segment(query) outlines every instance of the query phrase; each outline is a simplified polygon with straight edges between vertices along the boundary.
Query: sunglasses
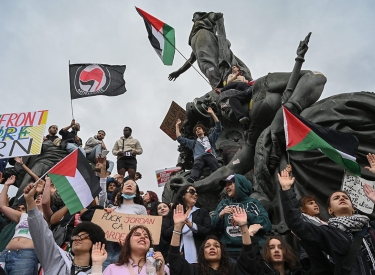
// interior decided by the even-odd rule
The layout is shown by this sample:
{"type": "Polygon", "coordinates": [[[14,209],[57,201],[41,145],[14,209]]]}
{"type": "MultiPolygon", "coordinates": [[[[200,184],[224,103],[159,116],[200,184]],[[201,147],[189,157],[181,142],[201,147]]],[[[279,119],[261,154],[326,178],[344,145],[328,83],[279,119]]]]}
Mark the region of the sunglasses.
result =
{"type": "Polygon", "coordinates": [[[190,189],[186,191],[186,193],[190,193],[191,195],[195,195],[195,193],[198,197],[198,195],[197,191],[193,189],[190,189]]]}
{"type": "Polygon", "coordinates": [[[89,234],[87,233],[83,233],[78,235],[72,236],[71,235],[71,240],[72,242],[77,241],[82,241],[86,239],[90,239],[89,234]]]}

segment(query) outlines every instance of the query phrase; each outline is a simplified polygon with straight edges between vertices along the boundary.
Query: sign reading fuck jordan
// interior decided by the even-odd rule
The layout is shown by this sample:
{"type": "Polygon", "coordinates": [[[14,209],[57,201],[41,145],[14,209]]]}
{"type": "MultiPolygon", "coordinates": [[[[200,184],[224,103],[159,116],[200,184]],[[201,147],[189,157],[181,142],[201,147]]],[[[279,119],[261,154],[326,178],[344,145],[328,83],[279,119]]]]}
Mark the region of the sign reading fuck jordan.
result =
{"type": "Polygon", "coordinates": [[[21,156],[35,155],[40,154],[43,138],[45,128],[48,116],[48,110],[42,110],[36,111],[0,114],[0,159],[21,156]]]}

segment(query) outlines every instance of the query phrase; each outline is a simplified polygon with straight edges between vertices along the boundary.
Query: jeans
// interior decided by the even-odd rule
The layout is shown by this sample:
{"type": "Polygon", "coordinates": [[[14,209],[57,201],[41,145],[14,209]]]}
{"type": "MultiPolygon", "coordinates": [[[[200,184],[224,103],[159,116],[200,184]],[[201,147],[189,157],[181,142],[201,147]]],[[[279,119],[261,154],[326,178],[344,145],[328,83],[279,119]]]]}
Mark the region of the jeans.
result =
{"type": "Polygon", "coordinates": [[[37,275],[38,269],[38,259],[35,253],[34,249],[20,249],[18,250],[3,250],[0,254],[0,263],[4,270],[7,275],[17,275],[24,274],[37,275]],[[4,266],[5,263],[5,268],[4,266]]]}
{"type": "Polygon", "coordinates": [[[70,153],[74,151],[74,150],[78,148],[83,154],[86,158],[86,153],[83,148],[78,146],[77,144],[73,143],[67,143],[65,150],[70,153]]]}
{"type": "MultiPolygon", "coordinates": [[[[102,146],[100,143],[93,148],[91,152],[87,153],[86,154],[86,159],[95,164],[96,163],[96,159],[98,156],[102,151],[102,146]]],[[[111,173],[114,167],[114,162],[110,160],[107,159],[109,166],[107,170],[107,171],[111,173]]]]}
{"type": "Polygon", "coordinates": [[[105,248],[107,252],[107,258],[103,264],[103,269],[104,271],[107,266],[116,262],[118,262],[120,253],[121,251],[121,246],[117,243],[108,241],[106,246],[105,248]]]}
{"type": "Polygon", "coordinates": [[[197,181],[199,178],[200,174],[203,169],[203,168],[208,166],[212,172],[216,171],[219,167],[219,164],[216,158],[211,154],[206,154],[194,160],[194,162],[193,166],[191,170],[190,178],[191,178],[195,181],[197,181]]]}

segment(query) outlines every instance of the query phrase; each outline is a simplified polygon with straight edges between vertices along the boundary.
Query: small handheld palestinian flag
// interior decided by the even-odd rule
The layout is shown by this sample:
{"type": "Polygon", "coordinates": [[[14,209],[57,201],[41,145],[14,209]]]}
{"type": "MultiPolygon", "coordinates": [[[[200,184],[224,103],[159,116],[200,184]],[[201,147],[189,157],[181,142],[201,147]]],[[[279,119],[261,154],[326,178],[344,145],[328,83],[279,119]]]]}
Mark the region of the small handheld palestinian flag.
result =
{"type": "Polygon", "coordinates": [[[71,214],[73,214],[81,210],[89,205],[100,192],[101,190],[98,178],[95,175],[90,165],[85,157],[79,149],[76,149],[52,168],[48,173],[58,192],[71,214]]]}
{"type": "Polygon", "coordinates": [[[152,46],[161,59],[164,65],[172,65],[174,57],[175,51],[175,33],[174,29],[170,26],[149,14],[141,9],[136,7],[136,9],[139,14],[144,20],[146,28],[148,33],[148,37],[152,46]]]}
{"type": "Polygon", "coordinates": [[[287,107],[283,106],[284,124],[286,143],[286,150],[303,151],[318,149],[329,158],[353,174],[361,176],[360,167],[356,161],[356,157],[359,143],[357,138],[353,135],[330,129],[313,123],[296,114],[292,113],[287,107]]]}

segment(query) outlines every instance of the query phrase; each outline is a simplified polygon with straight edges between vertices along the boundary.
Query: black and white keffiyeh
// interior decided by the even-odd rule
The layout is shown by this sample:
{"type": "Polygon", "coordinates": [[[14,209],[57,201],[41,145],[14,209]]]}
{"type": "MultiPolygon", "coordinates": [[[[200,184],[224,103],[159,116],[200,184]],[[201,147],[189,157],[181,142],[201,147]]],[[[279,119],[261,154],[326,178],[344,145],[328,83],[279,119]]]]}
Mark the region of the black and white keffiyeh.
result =
{"type": "Polygon", "coordinates": [[[370,219],[366,216],[357,214],[356,215],[348,216],[334,217],[329,219],[328,221],[328,225],[332,226],[341,230],[347,233],[351,233],[361,231],[364,226],[369,227],[369,223],[370,219]]]}

